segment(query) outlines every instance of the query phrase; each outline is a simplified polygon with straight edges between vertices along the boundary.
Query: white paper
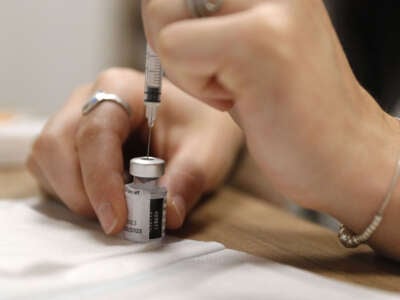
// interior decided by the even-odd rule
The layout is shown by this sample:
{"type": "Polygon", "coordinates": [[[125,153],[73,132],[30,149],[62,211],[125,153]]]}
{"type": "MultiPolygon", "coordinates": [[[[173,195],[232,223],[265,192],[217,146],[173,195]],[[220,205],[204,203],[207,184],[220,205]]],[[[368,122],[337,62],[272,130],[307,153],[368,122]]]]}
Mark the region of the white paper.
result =
{"type": "Polygon", "coordinates": [[[27,200],[0,200],[0,299],[323,299],[396,299],[400,296],[333,281],[310,273],[236,251],[225,249],[221,244],[214,242],[200,242],[169,237],[163,243],[137,244],[114,237],[107,237],[101,231],[97,223],[85,220],[72,214],[60,204],[34,198],[27,200]]]}

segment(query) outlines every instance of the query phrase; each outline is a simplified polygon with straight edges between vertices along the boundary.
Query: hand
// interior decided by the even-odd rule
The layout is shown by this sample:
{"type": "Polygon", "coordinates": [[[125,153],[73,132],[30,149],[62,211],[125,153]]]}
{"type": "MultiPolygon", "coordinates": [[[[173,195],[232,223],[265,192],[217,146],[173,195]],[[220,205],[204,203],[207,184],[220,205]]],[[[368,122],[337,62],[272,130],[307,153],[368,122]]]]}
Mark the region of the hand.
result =
{"type": "MultiPolygon", "coordinates": [[[[124,194],[123,163],[123,148],[128,159],[145,155],[148,131],[144,115],[143,94],[144,78],[142,74],[129,69],[111,69],[100,74],[94,83],[76,89],[62,109],[50,119],[34,145],[27,165],[46,191],[58,197],[73,211],[84,216],[93,216],[97,215],[105,232],[110,235],[121,231],[126,223],[127,211],[124,194]],[[115,93],[130,104],[134,115],[130,119],[123,109],[114,103],[108,102],[102,103],[86,116],[81,116],[81,107],[96,90],[103,90],[109,93],[115,93]]],[[[167,228],[173,229],[181,226],[186,215],[203,193],[210,191],[220,184],[231,167],[242,140],[240,131],[227,114],[213,110],[184,93],[165,80],[163,88],[162,104],[159,108],[158,116],[153,132],[151,153],[167,161],[166,172],[160,183],[168,188],[167,211],[167,228]]]]}
{"type": "MultiPolygon", "coordinates": [[[[148,40],[159,55],[166,73],[171,81],[188,93],[217,108],[230,111],[244,131],[250,152],[267,178],[287,196],[304,206],[330,213],[358,233],[367,226],[384,196],[392,175],[399,148],[399,126],[394,119],[382,111],[371,96],[359,85],[350,68],[322,2],[318,0],[308,1],[268,0],[261,1],[225,0],[220,11],[213,18],[190,19],[184,1],[143,0],[142,13],[148,40]]],[[[384,233],[374,235],[375,246],[388,249],[388,244],[397,244],[384,233]]],[[[383,231],[391,225],[396,228],[395,216],[388,216],[379,229],[383,231]]],[[[400,256],[400,246],[390,250],[400,256]]],[[[391,205],[396,208],[399,204],[393,201],[391,205]]],[[[393,197],[399,197],[399,188],[393,197]]]]}

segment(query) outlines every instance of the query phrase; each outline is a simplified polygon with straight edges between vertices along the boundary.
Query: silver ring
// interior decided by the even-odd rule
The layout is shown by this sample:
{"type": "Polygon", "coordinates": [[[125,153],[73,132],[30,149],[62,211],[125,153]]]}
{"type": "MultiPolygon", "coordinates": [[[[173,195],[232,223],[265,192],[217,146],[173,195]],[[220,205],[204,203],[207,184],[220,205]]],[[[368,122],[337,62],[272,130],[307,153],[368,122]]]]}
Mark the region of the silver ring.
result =
{"type": "Polygon", "coordinates": [[[122,107],[127,113],[129,117],[131,116],[132,112],[130,107],[129,104],[124,101],[118,96],[116,94],[108,93],[101,91],[96,91],[92,97],[86,102],[82,108],[82,115],[86,115],[101,103],[105,101],[110,101],[116,103],[122,107]]]}
{"type": "Polygon", "coordinates": [[[187,5],[190,12],[192,16],[198,18],[210,16],[219,10],[222,4],[223,0],[186,0],[187,5]]]}

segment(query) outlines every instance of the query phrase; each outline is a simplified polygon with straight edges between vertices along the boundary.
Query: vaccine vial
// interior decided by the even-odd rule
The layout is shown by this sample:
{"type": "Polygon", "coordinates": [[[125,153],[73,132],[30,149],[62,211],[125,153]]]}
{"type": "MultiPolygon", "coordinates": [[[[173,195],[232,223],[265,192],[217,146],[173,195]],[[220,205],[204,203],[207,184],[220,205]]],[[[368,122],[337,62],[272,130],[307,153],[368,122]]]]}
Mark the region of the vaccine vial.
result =
{"type": "Polygon", "coordinates": [[[124,238],[135,242],[145,242],[157,240],[161,240],[165,236],[166,213],[166,198],[167,192],[166,188],[158,186],[158,179],[163,175],[165,161],[159,158],[147,156],[130,159],[130,173],[133,177],[133,182],[125,185],[125,190],[128,212],[128,216],[127,223],[122,234],[124,238]]]}

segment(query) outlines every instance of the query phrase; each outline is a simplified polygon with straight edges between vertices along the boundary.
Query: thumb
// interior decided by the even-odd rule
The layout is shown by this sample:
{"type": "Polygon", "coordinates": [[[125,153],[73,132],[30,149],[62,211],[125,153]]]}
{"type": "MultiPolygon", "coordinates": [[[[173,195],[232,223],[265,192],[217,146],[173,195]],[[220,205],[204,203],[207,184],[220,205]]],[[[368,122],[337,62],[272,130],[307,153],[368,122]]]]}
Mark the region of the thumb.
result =
{"type": "Polygon", "coordinates": [[[206,157],[200,158],[196,155],[198,159],[194,159],[193,154],[197,152],[193,145],[186,145],[178,150],[170,160],[167,166],[165,174],[161,179],[160,183],[167,188],[167,223],[166,225],[168,229],[176,229],[181,227],[187,214],[200,198],[207,186],[207,175],[205,167],[205,162],[200,161],[206,157]]]}

